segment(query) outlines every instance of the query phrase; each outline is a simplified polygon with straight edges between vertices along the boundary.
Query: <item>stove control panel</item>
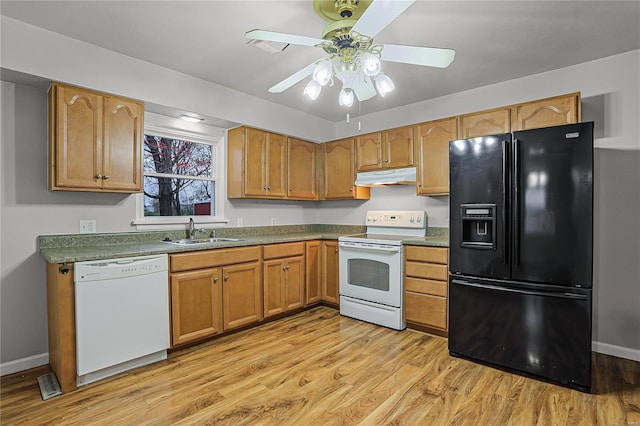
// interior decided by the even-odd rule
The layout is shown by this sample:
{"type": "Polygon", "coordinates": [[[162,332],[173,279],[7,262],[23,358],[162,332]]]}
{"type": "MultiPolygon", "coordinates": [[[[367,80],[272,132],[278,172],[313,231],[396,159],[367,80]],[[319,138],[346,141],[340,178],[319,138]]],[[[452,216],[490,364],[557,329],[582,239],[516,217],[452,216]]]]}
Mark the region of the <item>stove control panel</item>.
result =
{"type": "Polygon", "coordinates": [[[426,229],[426,211],[368,211],[366,215],[366,225],[369,227],[388,227],[411,228],[426,229]]]}

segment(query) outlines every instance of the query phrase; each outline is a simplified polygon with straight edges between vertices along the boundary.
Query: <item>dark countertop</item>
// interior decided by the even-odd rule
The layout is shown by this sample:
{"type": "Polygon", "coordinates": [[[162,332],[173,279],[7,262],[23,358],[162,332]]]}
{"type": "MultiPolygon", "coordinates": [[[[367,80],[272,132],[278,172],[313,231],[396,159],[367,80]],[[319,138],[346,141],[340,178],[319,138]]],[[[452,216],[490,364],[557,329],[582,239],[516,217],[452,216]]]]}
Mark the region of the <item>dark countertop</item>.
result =
{"type": "MultiPolygon", "coordinates": [[[[162,242],[163,238],[179,239],[184,237],[184,231],[108,234],[56,235],[39,237],[41,255],[48,263],[58,263],[84,261],[181,252],[260,245],[313,240],[335,240],[340,236],[361,233],[364,227],[360,226],[334,225],[295,225],[290,226],[224,229],[217,230],[217,237],[239,238],[239,241],[227,241],[190,246],[180,246],[162,242]]],[[[448,247],[448,228],[435,228],[434,232],[429,232],[426,237],[404,240],[403,243],[408,245],[448,247]]]]}

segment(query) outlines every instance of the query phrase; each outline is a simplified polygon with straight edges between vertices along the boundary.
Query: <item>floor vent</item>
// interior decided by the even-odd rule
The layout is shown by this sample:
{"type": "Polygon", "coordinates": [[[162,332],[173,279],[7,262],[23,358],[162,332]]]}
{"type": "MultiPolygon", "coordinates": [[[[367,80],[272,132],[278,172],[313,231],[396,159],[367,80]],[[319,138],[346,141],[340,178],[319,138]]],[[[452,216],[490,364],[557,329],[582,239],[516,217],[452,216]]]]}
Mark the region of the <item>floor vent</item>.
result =
{"type": "Polygon", "coordinates": [[[37,379],[42,397],[43,401],[51,398],[62,394],[61,389],[55,374],[52,372],[45,375],[38,377],[37,379]]]}

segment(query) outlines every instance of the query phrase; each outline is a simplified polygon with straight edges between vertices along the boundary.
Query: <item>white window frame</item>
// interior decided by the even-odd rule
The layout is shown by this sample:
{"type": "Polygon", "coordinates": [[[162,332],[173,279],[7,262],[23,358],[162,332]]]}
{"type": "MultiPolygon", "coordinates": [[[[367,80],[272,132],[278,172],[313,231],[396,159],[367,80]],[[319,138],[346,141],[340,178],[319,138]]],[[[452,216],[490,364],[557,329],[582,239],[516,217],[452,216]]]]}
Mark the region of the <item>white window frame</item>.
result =
{"type": "MultiPolygon", "coordinates": [[[[220,180],[224,174],[224,154],[223,149],[226,132],[221,129],[213,128],[221,131],[217,135],[185,130],[179,130],[162,124],[158,125],[145,122],[144,134],[194,142],[211,145],[213,157],[212,166],[212,177],[215,184],[215,216],[194,215],[190,216],[164,216],[144,217],[144,193],[136,194],[136,219],[131,222],[139,230],[183,229],[189,223],[189,219],[193,218],[194,222],[200,226],[217,227],[224,226],[228,221],[224,216],[224,203],[226,192],[226,183],[220,180]]],[[[189,178],[185,175],[171,175],[169,177],[189,178]]],[[[143,170],[143,180],[145,174],[143,170]]]]}

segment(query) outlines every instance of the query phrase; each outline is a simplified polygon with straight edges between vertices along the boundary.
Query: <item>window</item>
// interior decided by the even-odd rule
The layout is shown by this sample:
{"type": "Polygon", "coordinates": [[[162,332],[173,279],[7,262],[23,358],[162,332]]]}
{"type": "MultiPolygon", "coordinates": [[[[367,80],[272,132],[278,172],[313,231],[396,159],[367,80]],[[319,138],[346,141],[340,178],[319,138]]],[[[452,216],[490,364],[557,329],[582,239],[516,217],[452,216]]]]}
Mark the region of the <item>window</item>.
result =
{"type": "Polygon", "coordinates": [[[213,147],[209,144],[201,143],[170,137],[159,136],[145,133],[143,146],[144,182],[144,216],[185,216],[198,215],[215,216],[215,181],[212,176],[213,147]]]}
{"type": "Polygon", "coordinates": [[[220,162],[220,148],[222,137],[173,129],[168,127],[146,124],[142,147],[144,182],[143,193],[139,198],[136,225],[181,224],[187,222],[191,216],[199,223],[209,223],[222,222],[222,200],[219,193],[218,171],[220,162]]]}

